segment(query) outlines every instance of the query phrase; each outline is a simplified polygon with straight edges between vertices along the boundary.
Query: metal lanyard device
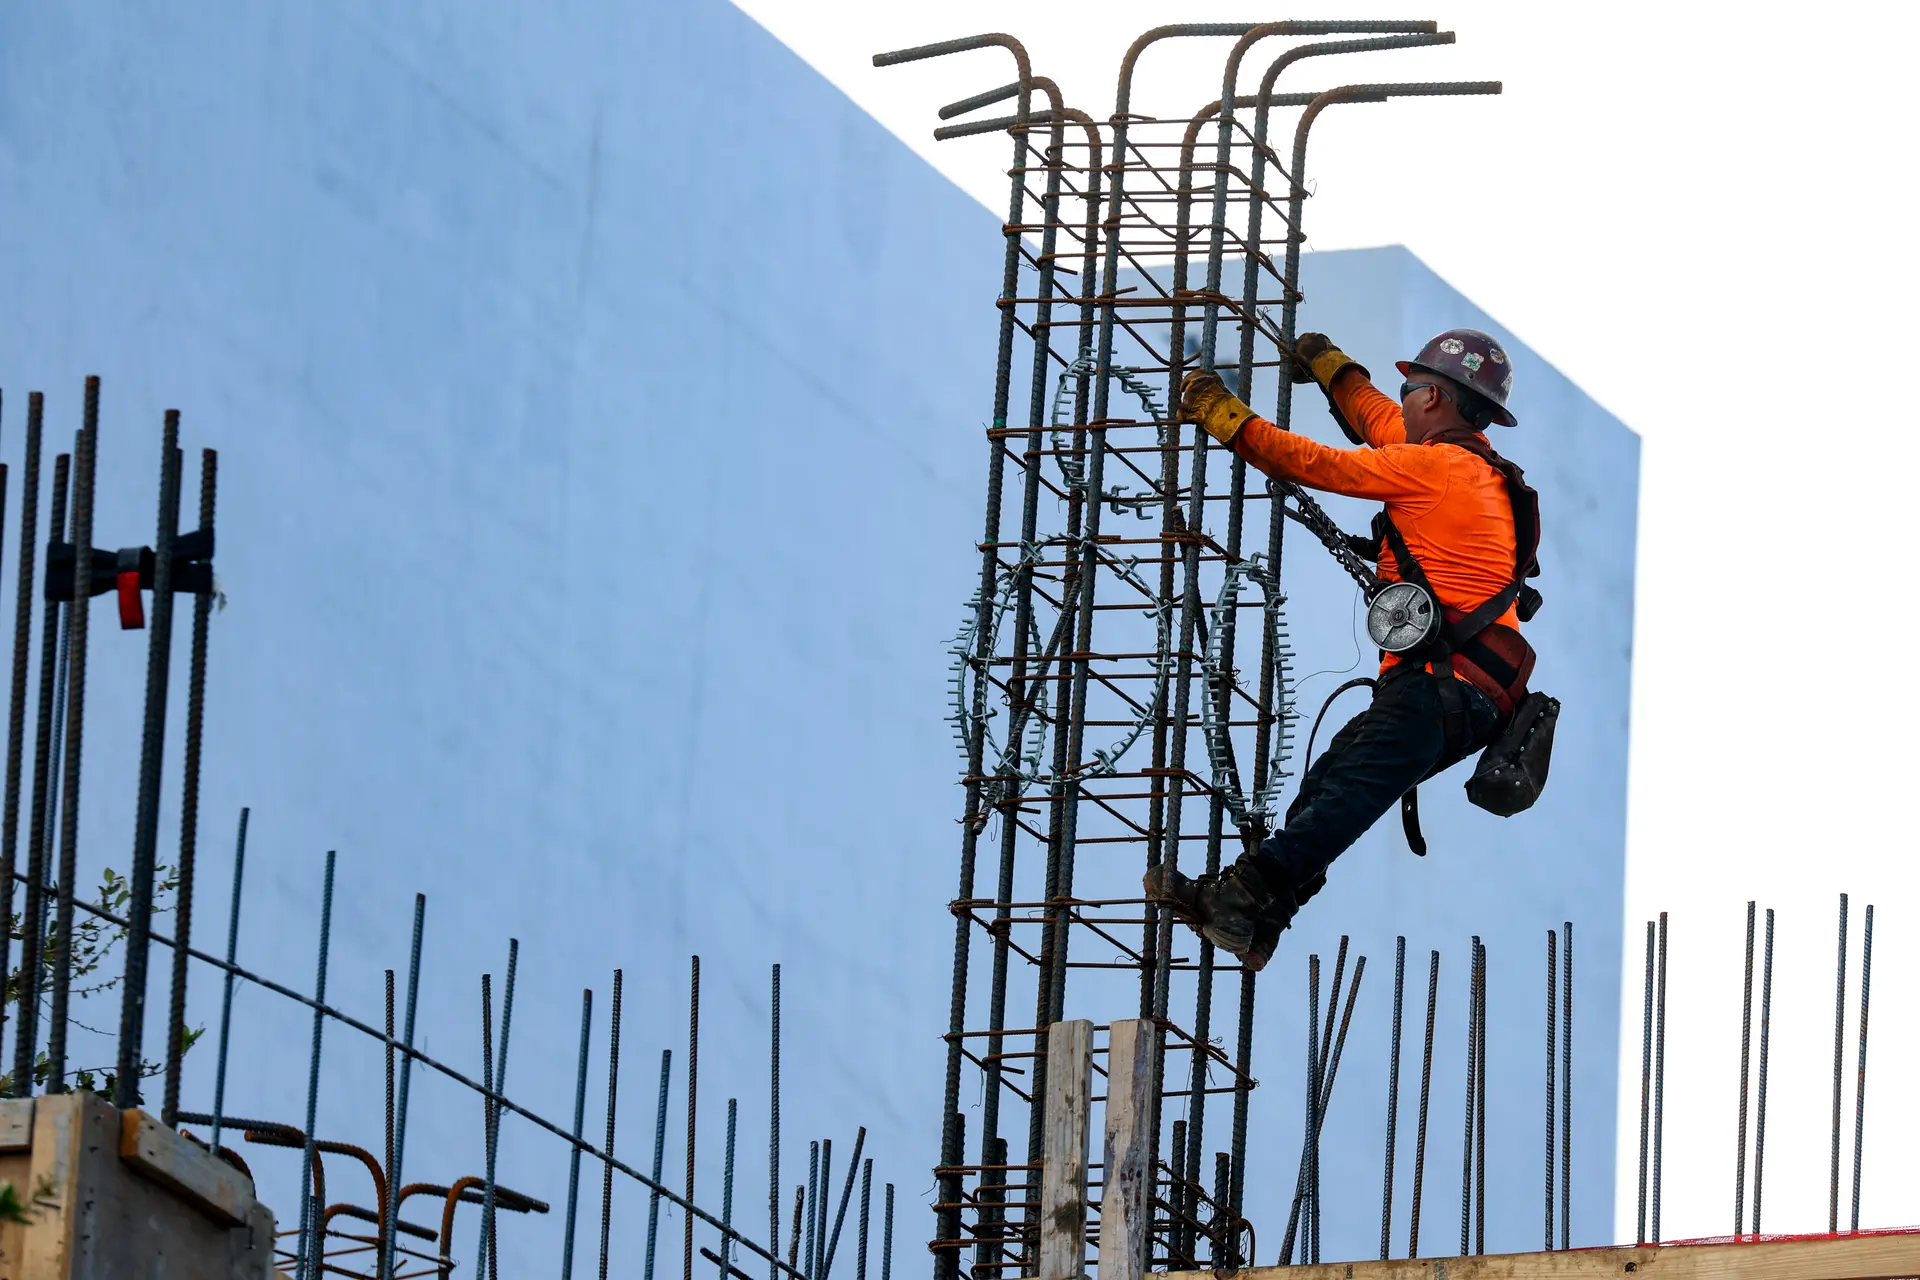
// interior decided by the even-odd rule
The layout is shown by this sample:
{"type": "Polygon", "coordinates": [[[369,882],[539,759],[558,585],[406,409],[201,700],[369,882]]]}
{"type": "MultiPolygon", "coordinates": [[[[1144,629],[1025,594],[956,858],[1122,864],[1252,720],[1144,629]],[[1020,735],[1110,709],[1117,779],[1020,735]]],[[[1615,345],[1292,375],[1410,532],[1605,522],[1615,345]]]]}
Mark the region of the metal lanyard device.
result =
{"type": "Polygon", "coordinates": [[[1443,617],[1429,591],[1412,581],[1384,581],[1354,552],[1345,535],[1313,497],[1293,482],[1277,479],[1271,481],[1277,493],[1293,499],[1296,507],[1283,507],[1285,514],[1306,528],[1333,556],[1337,563],[1360,585],[1368,602],[1366,625],[1371,641],[1384,652],[1400,655],[1420,649],[1437,636],[1443,617]]]}

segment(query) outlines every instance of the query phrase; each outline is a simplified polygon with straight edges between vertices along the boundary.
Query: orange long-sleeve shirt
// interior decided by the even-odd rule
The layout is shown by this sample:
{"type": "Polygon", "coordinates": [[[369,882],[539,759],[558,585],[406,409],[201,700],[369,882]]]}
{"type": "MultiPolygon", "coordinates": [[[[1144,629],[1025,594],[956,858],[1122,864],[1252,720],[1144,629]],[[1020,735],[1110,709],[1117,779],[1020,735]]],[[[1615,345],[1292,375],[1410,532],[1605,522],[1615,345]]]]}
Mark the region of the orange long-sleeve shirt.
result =
{"type": "MultiPolygon", "coordinates": [[[[1334,380],[1333,397],[1340,410],[1368,444],[1368,448],[1336,449],[1284,430],[1257,416],[1248,420],[1232,440],[1233,451],[1260,470],[1310,488],[1382,502],[1444,607],[1470,611],[1507,586],[1513,579],[1516,541],[1511,501],[1503,477],[1477,455],[1447,443],[1408,444],[1400,406],[1370,383],[1358,370],[1350,368],[1334,380]]],[[[1400,578],[1391,550],[1383,548],[1378,569],[1382,580],[1400,578]]],[[[1517,609],[1511,607],[1497,621],[1518,630],[1517,609]]]]}

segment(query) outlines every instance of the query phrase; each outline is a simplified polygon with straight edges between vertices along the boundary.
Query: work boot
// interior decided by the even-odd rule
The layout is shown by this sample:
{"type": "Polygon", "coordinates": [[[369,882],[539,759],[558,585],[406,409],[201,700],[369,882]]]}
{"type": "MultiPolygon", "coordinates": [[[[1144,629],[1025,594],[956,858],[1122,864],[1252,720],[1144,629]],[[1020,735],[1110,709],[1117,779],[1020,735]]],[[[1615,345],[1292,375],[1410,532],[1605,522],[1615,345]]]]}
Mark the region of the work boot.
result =
{"type": "MultiPolygon", "coordinates": [[[[1274,911],[1274,897],[1254,860],[1244,856],[1219,873],[1190,878],[1162,864],[1148,871],[1142,880],[1148,896],[1165,901],[1175,916],[1216,946],[1231,953],[1257,972],[1271,954],[1284,923],[1270,929],[1271,937],[1263,951],[1259,945],[1262,920],[1274,911]]],[[[1292,898],[1288,894],[1285,920],[1292,919],[1292,898]]]]}
{"type": "Polygon", "coordinates": [[[1245,968],[1252,972],[1259,972],[1271,957],[1276,947],[1280,934],[1287,930],[1300,905],[1294,895],[1283,891],[1275,893],[1257,920],[1250,949],[1243,953],[1235,953],[1245,968]]]}

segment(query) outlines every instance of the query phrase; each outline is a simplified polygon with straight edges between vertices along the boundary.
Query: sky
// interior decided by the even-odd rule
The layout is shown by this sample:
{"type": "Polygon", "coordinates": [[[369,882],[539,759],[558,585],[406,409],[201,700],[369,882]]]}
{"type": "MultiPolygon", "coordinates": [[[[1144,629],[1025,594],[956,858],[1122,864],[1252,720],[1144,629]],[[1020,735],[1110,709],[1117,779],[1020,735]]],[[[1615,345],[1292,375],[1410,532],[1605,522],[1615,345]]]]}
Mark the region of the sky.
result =
{"type": "MultiPolygon", "coordinates": [[[[1120,54],[1138,33],[1163,22],[1396,16],[1438,19],[1456,46],[1341,58],[1337,81],[1501,79],[1502,97],[1395,102],[1330,113],[1316,126],[1306,221],[1310,249],[1403,243],[1643,436],[1627,894],[1628,938],[1662,909],[1670,913],[1663,1237],[1723,1235],[1731,1228],[1745,903],[1777,909],[1765,1229],[1824,1230],[1828,1205],[1837,895],[1852,899],[1840,1213],[1848,1219],[1861,915],[1876,904],[1862,1225],[1920,1221],[1920,1168],[1900,1157],[1920,1138],[1920,1099],[1893,1087],[1920,1059],[1920,938],[1912,796],[1917,695],[1901,645],[1920,621],[1920,591],[1899,567],[1913,539],[1916,393],[1902,378],[1919,339],[1911,150],[1896,143],[1914,124],[1911,85],[1920,6],[1491,3],[1390,6],[1330,0],[1307,12],[1271,13],[1195,0],[1180,5],[979,0],[960,8],[875,0],[739,0],[735,2],[961,187],[1004,214],[1004,140],[932,141],[937,106],[1012,78],[999,50],[879,71],[872,53],[990,30],[1016,34],[1072,105],[1107,116],[1120,54]]],[[[1143,62],[1135,110],[1186,115],[1216,97],[1226,40],[1159,44],[1143,62]]],[[[1634,1235],[1640,1072],[1640,967],[1626,962],[1617,1238],[1634,1235]]],[[[1311,67],[1295,87],[1332,87],[1332,62],[1311,67]]]]}

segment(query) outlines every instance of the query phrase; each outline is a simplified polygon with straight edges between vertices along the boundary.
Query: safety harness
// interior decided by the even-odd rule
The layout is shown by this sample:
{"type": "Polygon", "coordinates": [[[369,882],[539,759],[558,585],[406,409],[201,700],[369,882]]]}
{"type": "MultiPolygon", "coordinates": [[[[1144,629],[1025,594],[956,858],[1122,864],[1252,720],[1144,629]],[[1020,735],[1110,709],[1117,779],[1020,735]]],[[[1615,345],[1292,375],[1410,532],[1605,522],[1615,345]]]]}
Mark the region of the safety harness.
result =
{"type": "MultiPolygon", "coordinates": [[[[1509,583],[1470,611],[1443,606],[1444,620],[1426,646],[1400,656],[1403,667],[1429,667],[1437,677],[1446,742],[1442,759],[1449,766],[1466,751],[1471,730],[1465,694],[1447,676],[1460,677],[1488,696],[1506,727],[1528,696],[1528,685],[1535,663],[1535,651],[1517,629],[1497,621],[1513,606],[1522,622],[1532,619],[1543,599],[1526,580],[1539,574],[1537,554],[1540,538],[1539,497],[1517,465],[1498,454],[1478,432],[1456,429],[1432,438],[1432,442],[1456,445],[1474,454],[1494,468],[1505,482],[1513,511],[1515,539],[1515,574],[1509,583]]],[[[1384,509],[1374,517],[1374,543],[1360,553],[1378,562],[1382,546],[1391,550],[1400,575],[1439,602],[1427,574],[1384,509]]],[[[1419,826],[1417,785],[1401,798],[1402,825],[1410,848],[1419,857],[1426,854],[1426,844],[1419,826]]]]}

